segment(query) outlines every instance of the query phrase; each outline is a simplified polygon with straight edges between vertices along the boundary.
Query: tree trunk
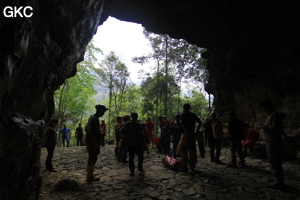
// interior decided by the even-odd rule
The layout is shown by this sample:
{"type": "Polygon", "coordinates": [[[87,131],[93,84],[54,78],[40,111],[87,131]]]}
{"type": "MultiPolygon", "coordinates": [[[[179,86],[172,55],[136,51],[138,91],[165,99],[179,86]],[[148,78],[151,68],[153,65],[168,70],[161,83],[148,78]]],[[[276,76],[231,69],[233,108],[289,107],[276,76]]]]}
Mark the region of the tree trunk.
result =
{"type": "Polygon", "coordinates": [[[165,49],[165,65],[166,75],[165,80],[166,78],[165,83],[165,102],[164,115],[167,116],[167,112],[168,98],[168,37],[169,36],[165,35],[165,46],[166,44],[165,49]]]}

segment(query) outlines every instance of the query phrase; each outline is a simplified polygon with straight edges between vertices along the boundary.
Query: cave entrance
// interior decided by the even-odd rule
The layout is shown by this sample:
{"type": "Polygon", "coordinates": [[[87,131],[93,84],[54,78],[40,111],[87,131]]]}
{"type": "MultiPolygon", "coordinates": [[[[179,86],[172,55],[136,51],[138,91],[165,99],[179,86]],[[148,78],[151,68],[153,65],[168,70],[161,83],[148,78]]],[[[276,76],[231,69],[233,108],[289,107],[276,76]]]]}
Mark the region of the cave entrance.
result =
{"type": "MultiPolygon", "coordinates": [[[[133,58],[153,55],[154,50],[151,45],[150,40],[145,37],[144,28],[139,24],[122,21],[109,17],[98,29],[86,51],[86,59],[78,65],[83,65],[82,70],[77,66],[77,73],[75,77],[70,78],[70,82],[67,80],[62,86],[55,96],[57,104],[55,114],[60,121],[59,128],[62,128],[64,124],[68,124],[68,128],[75,130],[79,121],[85,125],[89,116],[94,110],[92,105],[101,103],[107,106],[109,110],[102,119],[107,123],[107,142],[112,143],[114,138],[113,131],[113,126],[115,122],[115,117],[119,115],[129,114],[132,112],[138,112],[143,123],[149,116],[155,124],[159,124],[158,120],[158,116],[163,115],[167,116],[168,120],[173,120],[175,114],[182,112],[182,105],[187,102],[191,104],[193,112],[202,118],[209,116],[210,109],[198,109],[202,107],[207,107],[207,103],[211,98],[205,91],[203,85],[199,82],[189,82],[179,76],[186,77],[184,73],[180,74],[175,64],[170,61],[169,68],[167,68],[164,60],[166,56],[162,54],[157,62],[153,58],[148,60],[143,65],[139,62],[132,62],[133,58]],[[76,76],[80,76],[84,70],[84,64],[90,57],[90,50],[91,46],[101,49],[102,53],[93,53],[96,58],[93,63],[96,70],[89,73],[96,72],[95,76],[99,78],[98,82],[94,83],[97,94],[92,97],[96,101],[87,102],[85,107],[79,114],[66,118],[60,116],[67,116],[59,107],[63,107],[72,109],[82,102],[71,97],[69,101],[64,101],[62,97],[66,90],[77,83],[71,83],[71,80],[78,80],[76,76]],[[113,52],[117,61],[124,64],[130,75],[125,77],[124,70],[111,69],[113,64],[119,64],[115,61],[112,61],[111,52],[113,52]],[[148,89],[139,89],[146,82],[149,88],[153,87],[152,90],[144,91],[148,89]],[[131,100],[127,97],[128,93],[134,96],[131,100]],[[110,73],[113,75],[112,82],[109,82],[110,73]],[[203,100],[204,103],[195,103],[203,100]],[[169,75],[165,72],[169,69],[169,75]],[[126,79],[126,83],[121,79],[126,79]],[[173,102],[167,102],[168,99],[173,102]],[[69,103],[74,100],[73,104],[69,103]],[[61,105],[65,103],[69,105],[61,105]],[[77,118],[81,115],[81,119],[77,118]]],[[[177,46],[186,45],[189,49],[185,53],[192,50],[196,52],[192,55],[197,56],[193,63],[197,64],[197,59],[201,59],[201,49],[184,41],[180,41],[166,36],[166,41],[170,43],[169,47],[173,52],[177,46]]],[[[74,133],[71,137],[71,146],[76,145],[76,141],[74,133]]],[[[164,39],[165,36],[159,37],[155,34],[158,39],[164,39]]],[[[164,40],[160,45],[164,46],[164,40]]],[[[58,146],[62,146],[61,141],[58,146]]],[[[171,55],[169,60],[173,59],[171,55]]],[[[79,86],[75,89],[78,91],[79,86]]],[[[68,109],[65,110],[67,115],[68,109]]],[[[158,130],[154,131],[158,134],[158,130]]],[[[158,47],[163,49],[165,47],[158,47]]],[[[178,57],[175,53],[172,53],[178,57]]],[[[79,80],[84,78],[83,76],[79,80]]]]}

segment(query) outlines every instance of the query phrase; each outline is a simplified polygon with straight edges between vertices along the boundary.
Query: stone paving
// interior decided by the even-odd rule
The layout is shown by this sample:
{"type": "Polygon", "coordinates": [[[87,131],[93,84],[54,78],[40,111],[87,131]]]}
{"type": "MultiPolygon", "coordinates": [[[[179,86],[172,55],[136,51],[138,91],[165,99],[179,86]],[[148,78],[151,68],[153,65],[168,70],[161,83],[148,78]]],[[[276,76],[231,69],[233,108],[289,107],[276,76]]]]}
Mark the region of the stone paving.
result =
{"type": "Polygon", "coordinates": [[[155,148],[150,148],[150,154],[145,153],[144,169],[146,172],[143,177],[136,172],[135,176],[130,177],[128,164],[119,163],[114,156],[114,145],[107,145],[102,148],[94,171],[100,176],[100,181],[96,182],[86,182],[86,175],[87,153],[85,147],[73,147],[65,148],[59,147],[55,148],[53,163],[58,172],[51,172],[45,171],[45,158],[47,154],[45,148],[42,149],[41,166],[40,172],[43,179],[43,182],[40,194],[40,199],[45,200],[107,200],[115,200],[136,199],[147,200],[154,199],[169,200],[207,199],[216,200],[227,199],[233,200],[237,199],[246,200],[266,199],[271,200],[300,199],[300,164],[299,153],[296,159],[284,161],[283,166],[285,176],[286,190],[277,190],[268,188],[268,180],[270,174],[267,160],[248,157],[246,159],[246,167],[242,168],[227,168],[226,164],[229,159],[229,149],[225,147],[221,152],[221,160],[224,164],[219,165],[210,162],[207,149],[206,158],[199,158],[196,169],[196,173],[175,172],[165,168],[162,164],[162,160],[165,156],[157,152],[155,148]]]}

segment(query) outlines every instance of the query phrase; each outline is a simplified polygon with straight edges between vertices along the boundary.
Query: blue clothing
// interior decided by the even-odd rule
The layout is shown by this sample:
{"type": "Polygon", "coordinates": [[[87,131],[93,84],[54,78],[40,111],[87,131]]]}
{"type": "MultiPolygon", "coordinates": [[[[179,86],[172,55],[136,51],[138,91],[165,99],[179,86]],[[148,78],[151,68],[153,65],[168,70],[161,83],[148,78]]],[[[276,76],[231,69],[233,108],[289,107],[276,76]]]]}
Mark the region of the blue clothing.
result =
{"type": "Polygon", "coordinates": [[[70,130],[69,128],[63,128],[58,131],[62,133],[62,143],[64,148],[65,146],[65,141],[67,141],[67,147],[69,147],[69,134],[67,134],[71,131],[70,130]]]}
{"type": "Polygon", "coordinates": [[[69,134],[70,130],[69,128],[63,128],[58,131],[62,133],[62,138],[67,138],[68,140],[69,137],[68,132],[69,134]]]}

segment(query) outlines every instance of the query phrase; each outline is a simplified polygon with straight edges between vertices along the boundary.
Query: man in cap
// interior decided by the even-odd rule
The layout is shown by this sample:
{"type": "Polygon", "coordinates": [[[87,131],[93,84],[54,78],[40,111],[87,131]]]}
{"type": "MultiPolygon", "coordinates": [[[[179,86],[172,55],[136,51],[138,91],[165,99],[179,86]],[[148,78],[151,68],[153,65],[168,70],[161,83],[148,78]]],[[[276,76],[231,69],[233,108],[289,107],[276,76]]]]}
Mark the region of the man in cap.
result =
{"type": "Polygon", "coordinates": [[[101,129],[100,126],[99,117],[103,116],[107,109],[104,105],[100,104],[99,104],[95,106],[96,110],[95,114],[90,116],[87,127],[86,128],[87,133],[86,136],[86,145],[88,153],[89,158],[88,156],[87,175],[87,181],[99,181],[99,176],[95,176],[93,172],[94,168],[95,163],[96,165],[97,160],[97,156],[100,152],[100,143],[101,145],[100,134],[101,129]]]}

